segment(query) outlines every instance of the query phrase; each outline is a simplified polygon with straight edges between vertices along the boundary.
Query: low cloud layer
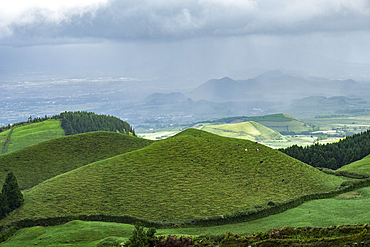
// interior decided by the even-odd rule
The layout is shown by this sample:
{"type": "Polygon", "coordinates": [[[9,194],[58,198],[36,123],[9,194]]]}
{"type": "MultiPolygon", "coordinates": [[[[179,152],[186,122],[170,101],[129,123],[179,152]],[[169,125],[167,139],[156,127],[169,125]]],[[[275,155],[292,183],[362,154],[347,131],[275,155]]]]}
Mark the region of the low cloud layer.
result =
{"type": "Polygon", "coordinates": [[[184,1],[162,0],[139,0],[101,1],[97,0],[91,4],[81,4],[73,6],[54,7],[37,5],[19,9],[1,8],[0,13],[0,43],[11,45],[25,45],[57,43],[95,42],[101,40],[128,41],[133,40],[153,40],[184,39],[201,37],[263,35],[296,35],[321,32],[325,33],[362,31],[367,33],[370,28],[370,2],[366,0],[313,0],[309,1],[291,0],[282,1],[274,0],[192,0],[184,1]]]}

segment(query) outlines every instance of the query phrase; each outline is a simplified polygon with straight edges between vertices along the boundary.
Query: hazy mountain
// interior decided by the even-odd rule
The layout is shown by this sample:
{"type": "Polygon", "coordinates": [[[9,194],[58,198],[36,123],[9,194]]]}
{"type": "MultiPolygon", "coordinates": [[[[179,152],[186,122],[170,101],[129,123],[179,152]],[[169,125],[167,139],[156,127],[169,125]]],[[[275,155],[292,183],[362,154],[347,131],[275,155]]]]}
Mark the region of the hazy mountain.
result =
{"type": "Polygon", "coordinates": [[[308,78],[289,75],[277,70],[273,70],[262,74],[252,79],[237,81],[227,77],[220,79],[213,79],[204,83],[188,94],[192,99],[202,99],[211,100],[216,102],[229,101],[241,101],[270,100],[288,102],[293,99],[297,99],[312,96],[324,96],[347,95],[351,93],[361,93],[370,90],[370,87],[352,80],[332,80],[320,78],[308,78]]]}
{"type": "Polygon", "coordinates": [[[168,94],[162,93],[154,93],[146,97],[143,101],[147,104],[154,104],[158,105],[165,104],[173,104],[181,101],[186,99],[186,96],[179,92],[174,92],[170,93],[166,93],[168,94]]]}
{"type": "Polygon", "coordinates": [[[258,86],[259,82],[254,80],[248,79],[250,80],[245,80],[237,81],[227,77],[220,79],[213,79],[206,82],[201,85],[189,93],[189,97],[196,99],[202,99],[216,101],[241,100],[239,99],[248,100],[259,98],[255,93],[255,89],[259,87],[258,86]]]}
{"type": "Polygon", "coordinates": [[[270,79],[277,78],[284,76],[285,74],[279,70],[271,70],[273,71],[269,71],[262,74],[254,78],[255,80],[260,81],[265,81],[270,79]]]}

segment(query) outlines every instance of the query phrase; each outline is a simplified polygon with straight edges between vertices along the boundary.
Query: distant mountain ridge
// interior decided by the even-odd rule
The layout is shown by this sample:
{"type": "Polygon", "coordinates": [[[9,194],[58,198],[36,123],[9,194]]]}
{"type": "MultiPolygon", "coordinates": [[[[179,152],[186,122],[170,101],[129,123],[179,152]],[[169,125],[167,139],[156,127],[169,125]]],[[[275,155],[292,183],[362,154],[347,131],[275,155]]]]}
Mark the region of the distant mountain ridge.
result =
{"type": "Polygon", "coordinates": [[[234,80],[228,77],[210,80],[202,84],[189,93],[190,97],[197,100],[202,99],[214,101],[243,100],[247,101],[254,100],[265,100],[269,99],[280,100],[286,100],[307,97],[313,95],[323,95],[330,96],[347,94],[351,92],[359,92],[363,86],[351,79],[345,80],[325,80],[325,82],[316,78],[307,78],[289,75],[277,70],[273,70],[262,74],[254,78],[245,80],[234,80]]]}

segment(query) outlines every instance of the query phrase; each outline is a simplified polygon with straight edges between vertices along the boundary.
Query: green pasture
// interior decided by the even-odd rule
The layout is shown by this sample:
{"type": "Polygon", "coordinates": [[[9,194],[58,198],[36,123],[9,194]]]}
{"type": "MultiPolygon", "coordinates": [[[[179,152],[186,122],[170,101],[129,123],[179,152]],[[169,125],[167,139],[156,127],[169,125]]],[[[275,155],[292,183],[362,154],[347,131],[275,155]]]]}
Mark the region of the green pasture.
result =
{"type": "Polygon", "coordinates": [[[149,220],[174,221],[221,215],[265,205],[270,201],[280,202],[306,194],[331,190],[339,186],[343,180],[335,176],[331,176],[273,149],[248,140],[221,137],[204,131],[189,129],[173,137],[153,143],[145,148],[87,165],[47,180],[25,193],[25,204],[2,222],[19,218],[87,214],[129,215],[149,220]]]}
{"type": "Polygon", "coordinates": [[[31,124],[14,128],[13,132],[4,152],[6,153],[10,153],[41,142],[57,138],[64,136],[64,131],[61,126],[61,122],[56,120],[47,120],[47,121],[36,123],[31,124]]]}
{"type": "Polygon", "coordinates": [[[122,242],[127,241],[132,234],[134,227],[130,225],[114,223],[94,222],[72,221],[63,225],[50,227],[43,227],[39,226],[30,228],[21,229],[10,239],[0,244],[0,246],[10,247],[29,246],[74,246],[78,247],[93,246],[110,246],[106,243],[111,243],[113,239],[122,242]]]}
{"type": "MultiPolygon", "coordinates": [[[[241,235],[245,235],[249,236],[258,231],[264,231],[274,228],[281,228],[285,226],[302,227],[307,226],[324,227],[344,225],[365,224],[369,224],[370,220],[369,212],[370,210],[370,188],[367,187],[329,199],[317,200],[306,202],[298,207],[279,214],[256,220],[250,222],[209,227],[180,228],[174,229],[157,229],[157,235],[184,235],[188,236],[211,235],[223,234],[227,231],[241,235]]],[[[5,247],[22,246],[64,246],[98,246],[111,241],[126,241],[132,234],[134,226],[126,224],[95,222],[73,221],[63,225],[50,227],[36,227],[21,229],[10,239],[0,245],[5,247]]]]}
{"type": "Polygon", "coordinates": [[[4,148],[6,141],[6,140],[8,137],[11,131],[11,129],[9,129],[5,131],[0,133],[0,154],[1,154],[4,148]]]}
{"type": "Polygon", "coordinates": [[[282,140],[285,138],[281,134],[258,123],[251,121],[246,122],[226,124],[207,124],[203,126],[202,130],[222,136],[236,138],[254,140],[282,140]]]}
{"type": "Polygon", "coordinates": [[[251,116],[250,121],[254,121],[259,123],[267,127],[277,131],[282,133],[282,131],[300,133],[306,131],[310,131],[311,127],[305,123],[289,114],[285,113],[281,113],[279,114],[274,114],[262,116],[252,117],[251,116]]]}
{"type": "Polygon", "coordinates": [[[354,162],[350,164],[344,166],[338,169],[338,170],[354,172],[360,174],[370,175],[370,154],[362,159],[354,162]]]}
{"type": "Polygon", "coordinates": [[[0,184],[3,184],[7,173],[11,171],[15,174],[21,189],[28,189],[46,180],[58,175],[88,164],[97,161],[142,148],[152,143],[154,141],[147,140],[118,133],[108,132],[92,132],[88,133],[58,138],[42,142],[25,148],[21,150],[2,155],[0,157],[0,184]]]}

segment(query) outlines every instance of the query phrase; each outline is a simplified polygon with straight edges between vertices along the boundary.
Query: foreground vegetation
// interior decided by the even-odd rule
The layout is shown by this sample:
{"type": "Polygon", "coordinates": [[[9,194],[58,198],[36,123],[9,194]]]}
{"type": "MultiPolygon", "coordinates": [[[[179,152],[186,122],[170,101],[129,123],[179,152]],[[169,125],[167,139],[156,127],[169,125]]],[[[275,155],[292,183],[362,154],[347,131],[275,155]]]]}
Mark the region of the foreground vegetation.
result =
{"type": "MultiPolygon", "coordinates": [[[[157,236],[177,235],[180,236],[184,235],[195,238],[203,238],[208,235],[210,239],[219,240],[224,237],[225,232],[231,232],[240,236],[251,236],[255,234],[264,232],[274,228],[284,229],[290,232],[290,237],[285,236],[286,239],[293,238],[300,240],[307,239],[316,240],[316,244],[325,238],[330,239],[334,237],[344,237],[353,236],[347,242],[354,242],[362,233],[364,228],[368,228],[368,226],[348,226],[356,224],[369,224],[369,218],[368,213],[370,209],[370,188],[367,187],[329,199],[306,202],[298,207],[279,214],[245,223],[232,224],[208,227],[177,228],[173,229],[157,229],[157,236]],[[338,231],[342,228],[332,227],[340,225],[347,225],[343,231],[338,231]],[[321,229],[316,227],[331,227],[321,229]],[[302,229],[295,227],[304,227],[302,229]]],[[[21,229],[9,240],[1,244],[1,246],[35,246],[64,246],[68,245],[77,246],[108,246],[117,242],[121,243],[127,241],[134,229],[133,225],[125,224],[96,222],[73,221],[59,226],[45,227],[40,226],[29,228],[21,229]]],[[[343,244],[334,244],[334,246],[344,246],[344,241],[343,244]]],[[[233,246],[231,244],[223,246],[233,246]]]]}
{"type": "Polygon", "coordinates": [[[332,190],[341,184],[342,180],[337,177],[327,175],[280,152],[251,141],[221,137],[203,131],[189,129],[173,137],[156,142],[142,149],[90,164],[47,180],[25,193],[25,205],[9,216],[7,220],[20,218],[101,213],[112,215],[126,214],[149,220],[174,221],[228,214],[235,211],[255,210],[255,207],[266,207],[270,200],[277,203],[306,194],[332,190]]]}
{"type": "Polygon", "coordinates": [[[19,185],[21,189],[29,189],[38,184],[46,180],[96,161],[97,161],[142,148],[152,143],[152,141],[117,133],[107,132],[91,132],[89,133],[63,137],[47,141],[7,154],[0,156],[0,183],[4,182],[6,174],[10,171],[14,173],[18,180],[19,185]]]}

